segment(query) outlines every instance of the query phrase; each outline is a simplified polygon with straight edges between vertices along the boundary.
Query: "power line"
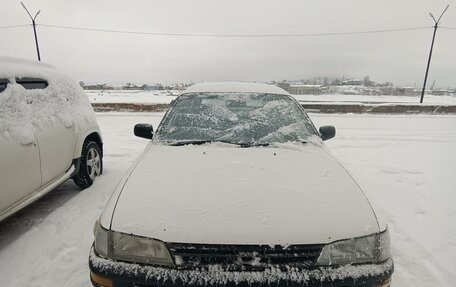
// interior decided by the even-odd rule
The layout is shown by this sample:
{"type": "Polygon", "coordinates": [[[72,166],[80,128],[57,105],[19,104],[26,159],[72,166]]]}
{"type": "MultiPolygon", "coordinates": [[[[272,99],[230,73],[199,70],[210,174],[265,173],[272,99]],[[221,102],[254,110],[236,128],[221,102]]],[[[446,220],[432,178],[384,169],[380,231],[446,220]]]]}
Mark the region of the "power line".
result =
{"type": "Polygon", "coordinates": [[[368,34],[381,33],[398,32],[429,29],[433,27],[428,26],[420,27],[412,27],[395,29],[373,30],[361,31],[341,32],[319,33],[286,34],[215,34],[193,33],[177,33],[155,32],[130,31],[124,30],[103,29],[97,28],[77,27],[71,26],[67,26],[44,24],[38,24],[36,25],[51,28],[85,31],[98,32],[141,35],[164,36],[189,37],[236,37],[283,37],[304,37],[327,36],[349,35],[368,34]]]}
{"type": "Polygon", "coordinates": [[[30,26],[30,24],[24,24],[22,25],[3,26],[0,26],[0,29],[10,29],[14,28],[25,27],[30,26]]]}
{"type": "Polygon", "coordinates": [[[456,30],[456,27],[449,27],[439,26],[439,28],[450,30],[456,30]]]}
{"type": "MultiPolygon", "coordinates": [[[[81,27],[67,26],[44,24],[36,24],[36,26],[41,26],[51,28],[86,31],[111,33],[144,35],[161,36],[195,37],[303,37],[326,36],[351,35],[396,32],[430,29],[431,27],[427,26],[392,29],[374,30],[360,31],[340,32],[318,33],[283,34],[215,34],[193,33],[177,33],[155,32],[130,31],[126,30],[119,30],[107,29],[93,28],[81,27]]],[[[0,29],[10,29],[30,26],[30,24],[26,24],[22,25],[0,26],[0,29]]],[[[452,29],[456,30],[456,28],[448,27],[441,27],[447,29],[452,29]]]]}

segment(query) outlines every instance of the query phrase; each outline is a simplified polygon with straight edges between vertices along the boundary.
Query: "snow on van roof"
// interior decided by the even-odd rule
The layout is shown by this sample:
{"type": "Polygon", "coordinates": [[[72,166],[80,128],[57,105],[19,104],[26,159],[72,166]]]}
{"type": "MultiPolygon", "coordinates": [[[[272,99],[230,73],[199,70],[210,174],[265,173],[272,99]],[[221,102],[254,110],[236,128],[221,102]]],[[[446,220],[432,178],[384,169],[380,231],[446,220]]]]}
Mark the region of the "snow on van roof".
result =
{"type": "Polygon", "coordinates": [[[83,130],[96,122],[94,113],[86,95],[78,83],[69,76],[59,71],[51,65],[35,61],[5,57],[0,57],[0,79],[6,79],[7,83],[6,89],[0,92],[0,135],[19,142],[29,142],[34,139],[36,130],[42,130],[49,126],[54,126],[58,120],[68,127],[74,126],[76,132],[83,130]],[[40,79],[47,82],[48,86],[44,88],[28,89],[16,82],[18,78],[25,78],[40,79]]]}
{"type": "Polygon", "coordinates": [[[52,65],[34,60],[22,59],[4,56],[0,56],[0,78],[17,77],[21,77],[38,76],[42,75],[49,73],[58,73],[57,69],[52,65]]]}
{"type": "Polygon", "coordinates": [[[14,64],[18,64],[40,66],[45,66],[56,69],[55,68],[55,67],[50,64],[35,60],[19,58],[12,57],[6,56],[1,56],[0,54],[0,62],[3,63],[14,64]]]}
{"type": "Polygon", "coordinates": [[[253,93],[274,94],[289,95],[286,91],[276,86],[272,85],[257,83],[233,82],[206,82],[202,83],[198,83],[191,86],[182,92],[182,94],[191,93],[215,92],[226,93],[253,93]]]}

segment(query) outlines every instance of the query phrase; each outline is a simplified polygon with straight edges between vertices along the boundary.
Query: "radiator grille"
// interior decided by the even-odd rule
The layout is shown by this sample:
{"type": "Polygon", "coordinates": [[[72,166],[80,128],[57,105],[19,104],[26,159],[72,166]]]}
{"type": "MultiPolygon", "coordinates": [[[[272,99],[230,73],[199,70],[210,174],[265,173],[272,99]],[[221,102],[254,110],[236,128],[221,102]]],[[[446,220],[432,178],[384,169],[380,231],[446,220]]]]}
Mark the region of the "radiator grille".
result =
{"type": "Polygon", "coordinates": [[[283,247],[279,245],[274,246],[264,245],[229,245],[207,244],[196,244],[168,243],[167,245],[175,260],[177,266],[182,267],[203,267],[211,265],[219,265],[224,267],[229,270],[261,270],[272,266],[281,268],[302,267],[307,268],[315,265],[315,263],[324,245],[291,245],[287,247],[283,247]]]}

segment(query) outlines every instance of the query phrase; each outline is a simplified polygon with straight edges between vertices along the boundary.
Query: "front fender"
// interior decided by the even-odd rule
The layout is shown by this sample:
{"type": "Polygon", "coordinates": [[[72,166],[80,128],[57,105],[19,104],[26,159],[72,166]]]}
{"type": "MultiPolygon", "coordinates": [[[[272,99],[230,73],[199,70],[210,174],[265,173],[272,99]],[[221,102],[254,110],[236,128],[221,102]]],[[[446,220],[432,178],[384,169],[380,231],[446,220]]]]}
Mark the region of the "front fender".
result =
{"type": "Polygon", "coordinates": [[[107,203],[100,217],[100,223],[102,227],[106,229],[111,230],[112,218],[113,218],[117,202],[123,190],[123,188],[127,182],[131,174],[138,164],[142,159],[147,152],[151,149],[152,145],[152,140],[149,143],[131,166],[124,175],[119,182],[107,203]]]}

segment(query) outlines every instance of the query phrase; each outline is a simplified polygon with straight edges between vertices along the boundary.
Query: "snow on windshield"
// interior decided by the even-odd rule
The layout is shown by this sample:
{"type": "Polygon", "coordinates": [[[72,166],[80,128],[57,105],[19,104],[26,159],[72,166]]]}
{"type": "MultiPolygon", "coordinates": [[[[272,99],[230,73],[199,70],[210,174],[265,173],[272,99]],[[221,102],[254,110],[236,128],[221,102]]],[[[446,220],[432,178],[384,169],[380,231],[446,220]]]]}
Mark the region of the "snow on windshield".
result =
{"type": "Polygon", "coordinates": [[[95,122],[95,115],[86,95],[78,84],[68,76],[59,72],[50,65],[17,59],[4,57],[0,57],[0,79],[5,79],[5,88],[0,94],[0,134],[18,142],[34,140],[36,130],[44,130],[48,126],[53,126],[58,119],[67,127],[74,126],[76,133],[95,122]],[[48,82],[49,86],[39,89],[26,89],[15,81],[22,78],[37,78],[48,82]]]}
{"type": "Polygon", "coordinates": [[[170,111],[163,121],[157,133],[157,140],[172,143],[198,141],[220,141],[233,143],[250,144],[303,141],[308,137],[315,134],[314,128],[309,119],[293,99],[284,95],[245,93],[197,93],[193,94],[186,94],[179,97],[170,111]]]}

